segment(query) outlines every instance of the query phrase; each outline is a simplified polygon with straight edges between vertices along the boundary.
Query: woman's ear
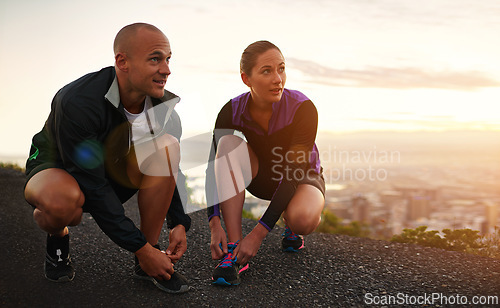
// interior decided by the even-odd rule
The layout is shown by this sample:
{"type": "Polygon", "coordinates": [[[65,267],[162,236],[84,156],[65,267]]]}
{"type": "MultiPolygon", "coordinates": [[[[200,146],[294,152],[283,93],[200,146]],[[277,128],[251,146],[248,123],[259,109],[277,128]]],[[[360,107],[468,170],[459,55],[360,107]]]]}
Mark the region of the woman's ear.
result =
{"type": "Polygon", "coordinates": [[[241,74],[241,78],[244,84],[248,86],[249,87],[251,87],[251,84],[249,80],[249,76],[246,73],[242,72],[241,74]]]}

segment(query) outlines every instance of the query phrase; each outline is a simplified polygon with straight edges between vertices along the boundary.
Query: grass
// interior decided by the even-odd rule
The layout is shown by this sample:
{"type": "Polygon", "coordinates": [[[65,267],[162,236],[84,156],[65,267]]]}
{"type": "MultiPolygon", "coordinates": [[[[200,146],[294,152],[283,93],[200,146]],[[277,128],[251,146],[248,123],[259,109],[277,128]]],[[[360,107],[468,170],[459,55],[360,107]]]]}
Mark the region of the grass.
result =
{"type": "Polygon", "coordinates": [[[0,168],[6,169],[10,169],[22,172],[26,171],[25,170],[25,169],[17,164],[9,163],[0,162],[0,168]]]}

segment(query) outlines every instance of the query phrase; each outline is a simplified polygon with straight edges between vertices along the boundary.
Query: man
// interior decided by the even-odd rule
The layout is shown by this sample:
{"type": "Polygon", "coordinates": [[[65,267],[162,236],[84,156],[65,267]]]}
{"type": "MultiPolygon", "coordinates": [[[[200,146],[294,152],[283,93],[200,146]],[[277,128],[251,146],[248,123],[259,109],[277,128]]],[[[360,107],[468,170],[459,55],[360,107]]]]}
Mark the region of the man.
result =
{"type": "Polygon", "coordinates": [[[52,281],[70,281],[75,277],[69,254],[69,232],[67,227],[80,224],[82,212],[89,212],[103,231],[119,246],[134,253],[136,262],[134,277],[153,281],[158,288],[170,293],[181,293],[188,290],[187,279],[173,270],[173,265],[187,250],[186,232],[189,228],[191,220],[184,212],[179,191],[183,185],[176,186],[180,154],[178,141],[181,133],[180,120],[173,108],[180,98],[163,89],[170,73],[169,66],[171,51],[168,39],[158,28],[148,24],[136,23],[125,27],[119,31],[114,42],[115,65],[84,76],[61,89],[53,99],[50,114],[42,131],[35,135],[26,167],[27,180],[25,188],[25,198],[34,208],[33,217],[38,226],[47,233],[47,251],[45,263],[45,276],[52,281]],[[140,217],[140,231],[125,214],[122,204],[137,192],[140,217]],[[167,252],[160,251],[157,244],[167,212],[170,229],[167,252]]]}

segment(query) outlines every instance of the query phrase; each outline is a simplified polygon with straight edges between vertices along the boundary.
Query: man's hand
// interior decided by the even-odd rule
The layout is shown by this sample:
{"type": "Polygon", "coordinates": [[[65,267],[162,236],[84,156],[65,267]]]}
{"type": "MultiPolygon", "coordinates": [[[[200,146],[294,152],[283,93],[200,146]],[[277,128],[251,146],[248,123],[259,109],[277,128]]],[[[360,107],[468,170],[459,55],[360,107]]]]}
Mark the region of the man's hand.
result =
{"type": "Polygon", "coordinates": [[[259,223],[258,223],[256,227],[242,240],[240,242],[233,252],[234,257],[233,258],[237,257],[237,264],[244,265],[250,261],[257,253],[263,240],[269,231],[259,223]]]}
{"type": "Polygon", "coordinates": [[[187,249],[187,244],[185,227],[179,224],[172,229],[169,233],[169,245],[167,248],[166,253],[174,264],[183,256],[187,249]]]}
{"type": "Polygon", "coordinates": [[[135,252],[142,270],[147,274],[152,277],[159,280],[169,280],[174,272],[173,264],[168,256],[148,243],[140,249],[135,252]]]}
{"type": "Polygon", "coordinates": [[[216,260],[221,259],[224,255],[228,253],[227,246],[227,241],[225,232],[221,225],[220,221],[220,217],[215,216],[210,220],[209,224],[211,232],[211,242],[210,247],[211,249],[212,259],[216,260]]]}

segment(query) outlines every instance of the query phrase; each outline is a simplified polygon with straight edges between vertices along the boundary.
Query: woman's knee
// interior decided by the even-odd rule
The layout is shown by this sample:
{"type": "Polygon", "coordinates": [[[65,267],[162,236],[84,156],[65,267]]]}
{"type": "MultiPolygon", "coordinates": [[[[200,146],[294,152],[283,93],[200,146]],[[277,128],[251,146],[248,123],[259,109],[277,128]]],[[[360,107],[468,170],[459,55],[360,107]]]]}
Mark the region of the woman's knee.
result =
{"type": "Polygon", "coordinates": [[[214,163],[216,175],[219,187],[234,187],[238,193],[244,190],[250,183],[257,173],[258,169],[258,159],[251,159],[252,156],[251,151],[246,142],[242,139],[233,135],[222,136],[219,142],[217,150],[217,157],[214,163]]]}
{"type": "Polygon", "coordinates": [[[298,213],[295,213],[295,215],[288,215],[286,219],[287,226],[291,228],[292,231],[298,234],[305,235],[312,233],[318,226],[321,220],[321,215],[306,215],[298,213]]]}
{"type": "Polygon", "coordinates": [[[321,215],[324,205],[324,198],[320,190],[311,185],[299,185],[299,186],[294,196],[288,206],[284,215],[288,226],[296,233],[301,234],[308,234],[313,232],[318,226],[321,221],[321,215]]]}
{"type": "Polygon", "coordinates": [[[241,138],[237,136],[233,135],[225,135],[220,138],[218,143],[217,146],[217,157],[220,157],[234,153],[243,151],[248,152],[246,145],[246,142],[241,138]]]}

